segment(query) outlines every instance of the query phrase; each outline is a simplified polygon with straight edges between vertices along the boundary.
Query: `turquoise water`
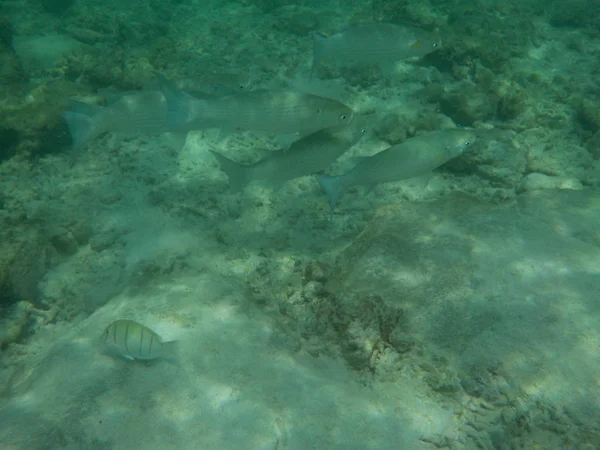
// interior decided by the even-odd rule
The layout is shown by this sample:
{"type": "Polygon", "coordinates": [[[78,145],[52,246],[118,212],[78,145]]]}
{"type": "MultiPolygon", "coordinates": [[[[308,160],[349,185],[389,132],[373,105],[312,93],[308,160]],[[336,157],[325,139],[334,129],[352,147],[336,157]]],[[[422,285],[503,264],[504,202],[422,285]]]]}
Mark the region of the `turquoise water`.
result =
{"type": "Polygon", "coordinates": [[[4,0],[0,10],[0,449],[277,449],[600,449],[600,297],[599,90],[600,8],[594,1],[552,2],[287,1],[283,0],[177,1],[4,0]]]}

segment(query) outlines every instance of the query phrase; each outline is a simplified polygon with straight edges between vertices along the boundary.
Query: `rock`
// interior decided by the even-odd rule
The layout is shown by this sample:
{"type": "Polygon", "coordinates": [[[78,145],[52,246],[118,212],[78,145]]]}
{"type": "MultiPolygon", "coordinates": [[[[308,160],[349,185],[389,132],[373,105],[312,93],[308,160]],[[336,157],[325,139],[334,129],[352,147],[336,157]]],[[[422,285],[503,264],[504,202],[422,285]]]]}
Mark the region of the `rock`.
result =
{"type": "Polygon", "coordinates": [[[317,14],[309,9],[303,8],[296,6],[285,6],[275,10],[273,13],[274,17],[273,27],[278,30],[294,34],[298,36],[306,36],[318,28],[319,24],[317,14]]]}
{"type": "Polygon", "coordinates": [[[563,177],[574,177],[580,179],[584,179],[587,175],[587,171],[593,166],[594,160],[593,156],[584,148],[579,146],[566,143],[557,142],[556,144],[550,142],[546,147],[543,152],[528,155],[527,168],[527,172],[535,172],[542,173],[547,175],[563,177]]]}
{"type": "Polygon", "coordinates": [[[270,12],[276,9],[288,5],[296,3],[290,0],[242,0],[242,4],[252,4],[258,8],[264,13],[270,12]]]}
{"type": "Polygon", "coordinates": [[[600,19],[600,8],[597,4],[589,2],[585,0],[572,0],[568,2],[551,2],[549,10],[549,23],[554,26],[559,27],[571,27],[584,28],[595,25],[600,19]]]}
{"type": "Polygon", "coordinates": [[[387,115],[375,126],[374,131],[375,136],[391,145],[399,144],[407,138],[407,132],[409,128],[408,122],[398,115],[393,113],[387,115]]]}
{"type": "Polygon", "coordinates": [[[437,82],[433,82],[426,85],[425,87],[418,91],[418,95],[428,101],[433,103],[437,103],[441,101],[445,93],[445,89],[443,85],[437,82]]]}
{"type": "Polygon", "coordinates": [[[496,83],[492,92],[496,98],[497,108],[496,114],[499,119],[504,120],[508,120],[515,119],[526,109],[527,91],[514,81],[508,81],[504,80],[496,83]]]}
{"type": "Polygon", "coordinates": [[[60,254],[66,255],[70,255],[75,254],[78,248],[78,244],[76,239],[72,232],[62,227],[56,227],[45,233],[54,247],[60,254]]]}
{"type": "MultiPolygon", "coordinates": [[[[378,338],[391,344],[398,353],[409,351],[415,341],[424,348],[425,354],[438,354],[450,359],[459,376],[467,375],[477,368],[484,370],[500,364],[517,379],[535,382],[536,377],[558,376],[566,385],[575,386],[564,378],[554,356],[548,356],[543,349],[562,348],[562,358],[569,358],[570,346],[565,346],[563,329],[581,320],[580,309],[595,308],[595,294],[598,278],[593,265],[598,259],[597,222],[600,218],[600,196],[589,191],[529,191],[510,201],[494,205],[457,193],[436,201],[419,204],[397,201],[379,209],[363,231],[337,256],[326,286],[331,295],[339,299],[335,318],[355,314],[345,339],[344,355],[356,367],[364,365],[373,340],[378,338]],[[387,340],[383,332],[376,333],[378,318],[388,316],[395,308],[403,312],[401,319],[392,326],[387,340]],[[520,364],[525,359],[538,368],[534,373],[520,364]],[[382,300],[369,303],[369,296],[375,294],[382,300]],[[556,302],[565,295],[565,299],[559,308],[556,302]],[[560,309],[549,308],[551,303],[560,309]]],[[[587,354],[583,351],[573,355],[574,365],[587,354]]],[[[574,389],[569,392],[583,400],[574,389]]]]}
{"type": "Polygon", "coordinates": [[[4,348],[11,343],[19,341],[26,332],[27,330],[31,308],[31,304],[27,302],[23,301],[11,306],[7,313],[3,311],[3,315],[0,319],[0,349],[4,348]]]}
{"type": "Polygon", "coordinates": [[[590,130],[595,133],[600,130],[600,106],[597,101],[587,98],[578,98],[573,101],[573,106],[577,113],[577,119],[585,128],[590,130]]]}
{"type": "Polygon", "coordinates": [[[401,354],[409,352],[415,345],[415,338],[408,333],[403,330],[402,326],[397,326],[392,332],[390,338],[390,343],[394,348],[397,352],[401,354]]]}
{"type": "Polygon", "coordinates": [[[97,252],[101,252],[107,249],[115,244],[119,237],[119,232],[115,229],[109,229],[90,238],[89,243],[91,249],[97,252]]]}
{"type": "Polygon", "coordinates": [[[8,276],[15,298],[35,301],[39,294],[38,285],[49,269],[56,265],[59,261],[57,251],[45,239],[37,237],[32,237],[31,239],[23,243],[11,261],[8,270],[8,276]]]}
{"type": "Polygon", "coordinates": [[[4,260],[0,262],[0,307],[4,308],[17,302],[19,298],[15,295],[9,275],[8,261],[4,260]]]}
{"type": "Polygon", "coordinates": [[[86,45],[68,35],[60,33],[48,33],[43,35],[30,35],[32,36],[20,35],[14,37],[12,45],[16,54],[21,62],[25,70],[30,71],[48,70],[53,68],[71,53],[88,48],[86,45]]]}
{"type": "Polygon", "coordinates": [[[327,274],[326,276],[327,269],[325,265],[317,261],[310,261],[306,266],[304,270],[304,280],[307,282],[317,281],[316,282],[322,283],[327,281],[327,274]]]}
{"type": "Polygon", "coordinates": [[[75,0],[41,0],[41,5],[44,10],[50,14],[59,15],[63,14],[65,12],[74,4],[75,0]]]}
{"type": "Polygon", "coordinates": [[[11,23],[6,18],[0,18],[0,79],[4,85],[23,81],[27,78],[19,60],[13,49],[13,38],[14,30],[11,23]]]}
{"type": "Polygon", "coordinates": [[[531,191],[549,189],[562,189],[581,190],[583,187],[580,181],[576,179],[567,177],[560,177],[550,176],[539,173],[529,173],[521,182],[519,188],[519,192],[531,191]]]}
{"type": "Polygon", "coordinates": [[[454,120],[459,125],[470,126],[477,121],[483,121],[491,119],[496,116],[497,103],[492,97],[481,92],[475,85],[465,82],[451,92],[445,93],[440,100],[440,107],[442,112],[454,120]]]}
{"type": "Polygon", "coordinates": [[[589,139],[585,143],[585,147],[593,156],[596,160],[600,159],[600,131],[598,131],[589,139]]]}
{"type": "Polygon", "coordinates": [[[0,18],[0,45],[8,49],[12,49],[12,41],[14,33],[14,29],[10,21],[6,18],[0,18]]]}
{"type": "Polygon", "coordinates": [[[16,154],[17,147],[20,141],[19,133],[15,130],[10,128],[0,128],[0,164],[4,161],[9,159],[16,154]]]}
{"type": "Polygon", "coordinates": [[[496,130],[483,131],[473,147],[461,157],[449,162],[446,167],[455,172],[468,173],[475,173],[482,178],[488,181],[494,186],[514,189],[518,186],[527,169],[527,159],[521,150],[511,140],[512,134],[496,130]]]}

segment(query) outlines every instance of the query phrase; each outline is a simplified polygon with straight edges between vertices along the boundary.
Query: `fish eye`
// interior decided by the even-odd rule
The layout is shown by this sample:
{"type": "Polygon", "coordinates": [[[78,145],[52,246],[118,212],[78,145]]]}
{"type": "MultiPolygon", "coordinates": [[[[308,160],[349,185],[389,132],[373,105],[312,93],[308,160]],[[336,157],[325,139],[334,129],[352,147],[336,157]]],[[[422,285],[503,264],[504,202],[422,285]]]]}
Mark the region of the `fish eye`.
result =
{"type": "Polygon", "coordinates": [[[237,87],[241,90],[244,90],[246,88],[245,85],[241,84],[237,87]]]}
{"type": "Polygon", "coordinates": [[[467,146],[471,145],[471,141],[468,140],[463,143],[467,146]]]}
{"type": "Polygon", "coordinates": [[[438,44],[434,42],[432,46],[435,48],[439,45],[438,44]]]}
{"type": "Polygon", "coordinates": [[[343,114],[341,115],[340,116],[340,120],[345,121],[347,118],[348,117],[344,114],[343,114]]]}

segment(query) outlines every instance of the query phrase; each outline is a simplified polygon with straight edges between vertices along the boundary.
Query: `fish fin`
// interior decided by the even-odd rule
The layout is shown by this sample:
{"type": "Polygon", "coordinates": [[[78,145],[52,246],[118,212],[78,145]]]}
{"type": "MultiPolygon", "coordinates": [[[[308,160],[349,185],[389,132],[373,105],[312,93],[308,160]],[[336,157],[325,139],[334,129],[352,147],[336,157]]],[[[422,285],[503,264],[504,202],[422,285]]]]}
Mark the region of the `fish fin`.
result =
{"type": "Polygon", "coordinates": [[[129,361],[132,361],[136,359],[132,356],[131,355],[127,355],[123,354],[122,357],[129,361]]]}
{"type": "Polygon", "coordinates": [[[317,181],[327,195],[329,200],[330,208],[330,218],[333,218],[333,215],[337,200],[342,196],[343,192],[343,187],[340,176],[331,176],[317,175],[316,177],[317,181]]]}
{"type": "Polygon", "coordinates": [[[327,37],[317,33],[313,34],[313,57],[310,75],[310,80],[317,74],[317,70],[322,56],[324,51],[325,43],[327,37]]]}
{"type": "Polygon", "coordinates": [[[93,104],[72,99],[69,99],[68,102],[69,111],[76,113],[81,114],[88,116],[93,116],[97,114],[105,108],[104,106],[93,104]]]}
{"type": "Polygon", "coordinates": [[[161,342],[161,359],[165,360],[169,362],[177,364],[179,361],[178,354],[179,340],[171,340],[173,341],[161,342]]]}
{"type": "Polygon", "coordinates": [[[171,341],[161,342],[161,354],[163,353],[167,355],[171,354],[176,351],[177,348],[179,344],[179,340],[173,340],[171,341]]]}
{"type": "Polygon", "coordinates": [[[188,121],[191,101],[198,100],[182,91],[177,88],[175,84],[160,74],[156,72],[160,88],[165,98],[167,105],[167,115],[166,119],[167,127],[171,129],[176,129],[182,127],[188,121]]]}
{"type": "Polygon", "coordinates": [[[209,150],[217,160],[220,166],[221,170],[225,172],[229,179],[230,191],[234,193],[239,192],[247,185],[250,180],[248,176],[248,167],[233,161],[217,152],[209,149],[209,150]]]}
{"type": "Polygon", "coordinates": [[[162,134],[161,141],[165,143],[168,147],[174,150],[179,151],[185,146],[187,139],[188,132],[167,132],[162,134]]]}
{"type": "Polygon", "coordinates": [[[60,114],[66,123],[72,138],[72,143],[74,148],[80,148],[88,142],[95,135],[94,126],[94,118],[88,115],[71,111],[65,111],[60,114]]]}
{"type": "Polygon", "coordinates": [[[354,156],[349,158],[348,159],[348,160],[351,164],[356,165],[357,165],[366,160],[370,158],[370,156],[354,156]]]}
{"type": "Polygon", "coordinates": [[[301,134],[296,132],[297,133],[281,133],[276,136],[276,141],[279,148],[284,151],[290,148],[293,143],[301,138],[302,136],[301,134]]]}

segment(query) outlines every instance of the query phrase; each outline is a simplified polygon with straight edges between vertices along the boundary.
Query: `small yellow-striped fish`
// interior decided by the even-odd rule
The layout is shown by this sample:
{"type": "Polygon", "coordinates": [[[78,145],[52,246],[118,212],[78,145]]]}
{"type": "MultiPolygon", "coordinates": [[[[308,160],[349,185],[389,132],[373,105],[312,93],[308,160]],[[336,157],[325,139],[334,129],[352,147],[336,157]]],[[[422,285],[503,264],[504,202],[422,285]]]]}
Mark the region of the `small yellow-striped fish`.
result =
{"type": "Polygon", "coordinates": [[[142,360],[149,360],[154,359],[165,354],[165,348],[170,344],[175,343],[175,341],[163,342],[161,337],[156,333],[147,327],[131,320],[117,320],[109,325],[104,331],[101,337],[105,345],[113,349],[126,359],[131,360],[137,359],[142,360]]]}

